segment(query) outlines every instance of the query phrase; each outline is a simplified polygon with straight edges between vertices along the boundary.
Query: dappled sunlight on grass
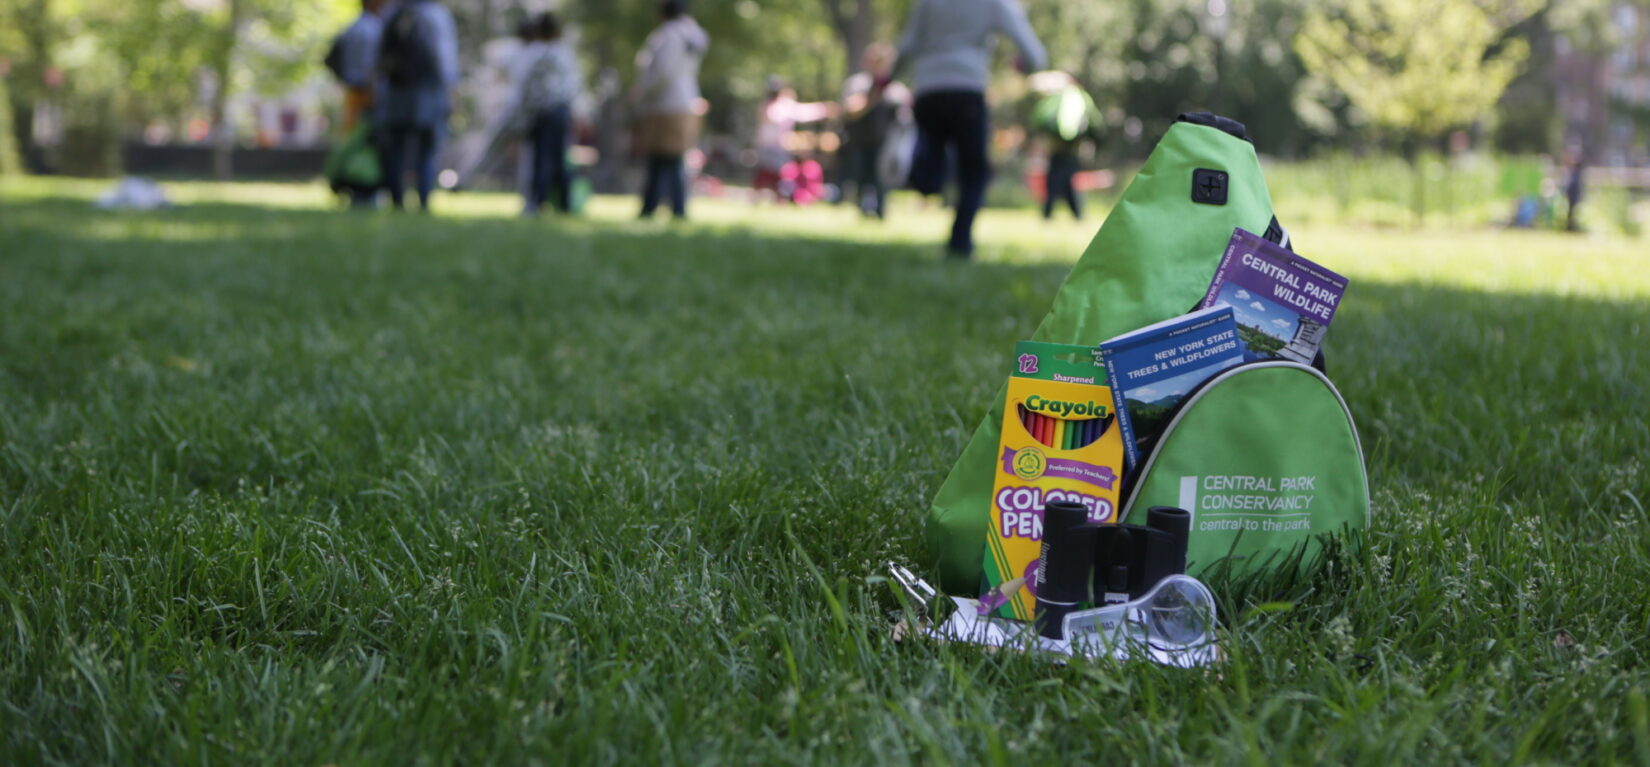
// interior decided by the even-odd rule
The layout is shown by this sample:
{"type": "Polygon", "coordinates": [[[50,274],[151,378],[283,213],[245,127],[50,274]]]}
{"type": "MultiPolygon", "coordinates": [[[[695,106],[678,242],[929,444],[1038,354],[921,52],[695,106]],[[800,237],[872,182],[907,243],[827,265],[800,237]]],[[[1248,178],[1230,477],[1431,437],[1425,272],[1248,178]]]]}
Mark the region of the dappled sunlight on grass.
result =
{"type": "MultiPolygon", "coordinates": [[[[1582,235],[1476,227],[1453,230],[1352,227],[1317,222],[1293,229],[1300,252],[1357,280],[1427,284],[1490,291],[1621,298],[1650,298],[1650,247],[1641,239],[1599,234],[1582,235]]],[[[866,220],[852,206],[751,204],[740,189],[719,198],[697,197],[692,203],[689,222],[678,224],[664,215],[652,221],[636,221],[637,201],[627,196],[593,197],[585,217],[574,222],[552,216],[516,225],[560,228],[620,229],[640,234],[673,231],[700,233],[726,232],[797,240],[900,245],[937,258],[951,221],[951,211],[910,194],[896,194],[886,221],[866,220]]],[[[76,236],[106,240],[129,238],[188,241],[225,237],[255,229],[291,226],[287,219],[238,217],[222,225],[208,216],[191,215],[190,208],[218,205],[260,209],[338,213],[329,227],[377,229],[388,213],[343,212],[320,184],[165,182],[166,191],[181,210],[141,215],[86,212],[77,226],[76,236]]],[[[1033,210],[989,209],[981,212],[976,228],[982,262],[1051,263],[1075,261],[1084,251],[1107,210],[1095,199],[1084,222],[1062,215],[1047,223],[1033,210]]],[[[439,193],[435,203],[437,217],[475,223],[519,217],[519,198],[499,192],[439,193]]],[[[110,185],[105,180],[25,179],[9,182],[3,196],[11,201],[90,200],[110,185]]]]}
{"type": "Polygon", "coordinates": [[[1650,297],[1650,246],[1643,241],[1609,236],[1490,229],[1412,232],[1313,226],[1294,231],[1301,252],[1356,279],[1394,283],[1416,283],[1496,292],[1512,292],[1623,299],[1650,297]]]}

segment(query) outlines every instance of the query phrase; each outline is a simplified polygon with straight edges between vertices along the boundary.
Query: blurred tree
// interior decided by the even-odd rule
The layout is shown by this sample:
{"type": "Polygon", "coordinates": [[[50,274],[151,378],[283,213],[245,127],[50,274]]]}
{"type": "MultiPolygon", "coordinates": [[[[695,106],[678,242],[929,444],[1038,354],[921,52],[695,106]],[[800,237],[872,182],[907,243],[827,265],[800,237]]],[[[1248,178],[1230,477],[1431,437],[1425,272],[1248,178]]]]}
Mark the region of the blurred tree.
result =
{"type": "Polygon", "coordinates": [[[1425,213],[1424,181],[1418,165],[1422,146],[1442,138],[1451,129],[1464,126],[1489,114],[1529,53],[1527,41],[1503,38],[1507,29],[1537,9],[1529,0],[1341,0],[1328,7],[1315,6],[1307,12],[1293,46],[1306,66],[1339,89],[1372,122],[1396,133],[1414,174],[1414,211],[1418,222],[1425,213]]]}
{"type": "Polygon", "coordinates": [[[209,63],[204,47],[189,43],[212,33],[207,19],[177,0],[128,0],[118,3],[100,3],[86,10],[93,15],[90,33],[104,41],[104,51],[116,64],[123,87],[119,89],[123,116],[132,124],[142,124],[151,120],[163,120],[187,112],[198,101],[199,75],[209,63]]]}
{"type": "Polygon", "coordinates": [[[10,106],[11,100],[9,94],[9,73],[4,66],[0,66],[0,178],[18,175],[22,172],[21,160],[17,150],[16,134],[12,127],[13,111],[10,106]]]}
{"type": "Polygon", "coordinates": [[[234,131],[227,118],[227,107],[234,84],[234,67],[251,3],[257,0],[226,0],[223,14],[212,33],[204,37],[207,47],[206,56],[214,81],[210,110],[210,119],[213,131],[213,175],[222,181],[232,176],[232,153],[234,141],[234,131]]]}
{"type": "MultiPolygon", "coordinates": [[[[227,111],[233,97],[239,90],[278,91],[315,72],[329,40],[339,31],[348,13],[347,6],[327,0],[192,0],[187,4],[196,8],[208,32],[187,48],[195,48],[212,74],[213,86],[209,109],[214,138],[214,174],[223,179],[232,175],[231,154],[237,136],[227,111]]],[[[147,0],[157,6],[165,5],[167,0],[147,0]]]]}
{"type": "Polygon", "coordinates": [[[121,83],[109,74],[108,57],[100,39],[91,32],[86,0],[0,0],[0,53],[7,56],[13,68],[10,108],[15,145],[24,149],[26,160],[48,169],[78,173],[101,173],[113,170],[115,153],[105,146],[107,137],[117,136],[114,114],[106,101],[121,83]],[[50,148],[35,145],[37,124],[45,126],[44,134],[59,144],[50,148]]]}
{"type": "Polygon", "coordinates": [[[353,8],[335,0],[0,0],[0,55],[12,55],[19,89],[11,95],[19,135],[27,138],[36,108],[49,103],[62,115],[64,148],[57,153],[65,171],[107,174],[118,169],[118,143],[123,131],[150,121],[177,118],[197,106],[205,84],[211,97],[207,105],[215,133],[215,171],[226,177],[235,136],[227,112],[235,94],[246,90],[277,91],[315,73],[326,42],[344,24],[353,8]]]}
{"type": "Polygon", "coordinates": [[[47,74],[52,68],[51,50],[54,30],[51,0],[0,0],[0,55],[6,58],[11,78],[7,101],[0,106],[11,112],[10,119],[15,146],[22,152],[33,154],[32,128],[36,106],[45,97],[47,74]]]}
{"type": "MultiPolygon", "coordinates": [[[[1508,152],[1552,152],[1560,147],[1564,126],[1554,79],[1559,47],[1603,57],[1618,43],[1620,31],[1614,25],[1610,13],[1618,0],[1549,0],[1536,12],[1510,29],[1508,35],[1525,39],[1530,48],[1530,56],[1523,70],[1508,87],[1501,100],[1494,125],[1493,137],[1496,148],[1508,152]]],[[[1587,136],[1588,144],[1596,140],[1596,136],[1587,136]]]]}
{"type": "MultiPolygon", "coordinates": [[[[736,130],[754,120],[749,108],[762,96],[768,75],[778,75],[795,86],[804,98],[833,98],[846,74],[842,53],[847,47],[819,0],[736,0],[732,2],[700,2],[691,4],[692,15],[710,35],[710,48],[701,69],[700,86],[711,107],[710,128],[719,131],[736,130]]],[[[564,15],[581,27],[585,51],[597,70],[614,67],[628,83],[634,76],[634,56],[658,21],[658,0],[570,0],[564,15]]],[[[846,6],[859,0],[843,0],[846,6]]]]}
{"type": "Polygon", "coordinates": [[[874,40],[877,33],[877,22],[878,18],[873,0],[820,0],[835,31],[844,48],[846,71],[851,72],[858,70],[864,49],[874,40]]]}
{"type": "Polygon", "coordinates": [[[1134,0],[1100,3],[1073,3],[1062,0],[1030,0],[1027,13],[1050,51],[1053,67],[1072,73],[1098,101],[1111,131],[1122,136],[1112,145],[1134,155],[1146,152],[1179,113],[1204,109],[1245,122],[1261,151],[1290,155],[1304,151],[1319,135],[1290,106],[1305,70],[1288,43],[1309,0],[1134,0]]]}
{"type": "Polygon", "coordinates": [[[1561,121],[1553,80],[1553,69],[1555,62],[1554,30],[1549,6],[1511,28],[1507,35],[1523,39],[1529,47],[1530,52],[1524,68],[1504,90],[1496,109],[1490,135],[1494,148],[1507,153],[1539,153],[1551,151],[1558,140],[1561,121]]]}

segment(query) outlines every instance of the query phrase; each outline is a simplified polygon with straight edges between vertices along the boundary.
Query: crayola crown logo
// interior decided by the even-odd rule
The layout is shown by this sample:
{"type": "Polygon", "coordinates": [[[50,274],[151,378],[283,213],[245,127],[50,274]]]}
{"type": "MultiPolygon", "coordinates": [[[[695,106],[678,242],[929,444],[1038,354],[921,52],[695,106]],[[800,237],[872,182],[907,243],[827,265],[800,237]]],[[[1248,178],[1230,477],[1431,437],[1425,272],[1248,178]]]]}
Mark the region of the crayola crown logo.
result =
{"type": "Polygon", "coordinates": [[[1107,406],[1091,400],[1084,402],[1073,402],[1049,399],[1033,394],[1026,399],[1024,403],[1026,409],[1035,412],[1056,414],[1062,417],[1079,416],[1105,417],[1109,411],[1107,406]]]}

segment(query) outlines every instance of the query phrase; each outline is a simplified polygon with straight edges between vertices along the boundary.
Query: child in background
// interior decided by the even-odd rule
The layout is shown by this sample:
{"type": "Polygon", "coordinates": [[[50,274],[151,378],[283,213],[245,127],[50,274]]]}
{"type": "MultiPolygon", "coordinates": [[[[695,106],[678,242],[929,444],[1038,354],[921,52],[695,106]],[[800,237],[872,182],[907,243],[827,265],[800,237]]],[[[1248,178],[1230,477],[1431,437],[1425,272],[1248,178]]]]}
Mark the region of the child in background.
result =
{"type": "Polygon", "coordinates": [[[758,112],[755,135],[755,146],[757,165],[753,183],[753,192],[758,195],[769,193],[786,200],[794,200],[790,188],[784,188],[786,168],[794,160],[787,143],[797,124],[822,121],[835,114],[835,104],[828,102],[798,102],[795,91],[776,75],[768,78],[768,93],[758,112]]]}
{"type": "Polygon", "coordinates": [[[1056,203],[1065,200],[1076,220],[1083,218],[1081,198],[1075,187],[1075,178],[1080,166],[1080,154],[1084,140],[1099,141],[1102,118],[1093,100],[1069,74],[1057,71],[1047,71],[1031,76],[1031,87],[1043,96],[1034,109],[1031,122],[1034,129],[1046,142],[1048,152],[1043,217],[1051,220],[1056,203]]]}
{"type": "Polygon", "coordinates": [[[867,47],[862,59],[862,70],[849,77],[844,83],[843,108],[844,118],[842,161],[843,199],[847,199],[846,186],[851,181],[855,186],[855,194],[862,213],[882,219],[885,215],[887,191],[878,165],[887,141],[896,124],[910,121],[910,92],[892,77],[895,50],[887,43],[875,43],[867,47]]]}

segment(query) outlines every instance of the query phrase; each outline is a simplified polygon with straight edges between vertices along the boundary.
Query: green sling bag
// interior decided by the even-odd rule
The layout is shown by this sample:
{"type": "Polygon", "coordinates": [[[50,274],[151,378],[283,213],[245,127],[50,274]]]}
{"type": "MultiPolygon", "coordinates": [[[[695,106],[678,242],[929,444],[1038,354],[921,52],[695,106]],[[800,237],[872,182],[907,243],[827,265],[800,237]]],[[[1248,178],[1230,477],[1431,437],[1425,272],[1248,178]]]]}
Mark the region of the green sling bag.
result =
{"type": "MultiPolygon", "coordinates": [[[[1367,483],[1355,430],[1340,396],[1318,370],[1293,363],[1261,362],[1226,370],[1183,401],[1175,419],[1140,466],[1125,481],[1121,520],[1141,524],[1149,505],[1195,505],[1187,572],[1195,575],[1223,560],[1237,570],[1268,565],[1287,549],[1317,545],[1317,534],[1368,523],[1367,483]]],[[[1202,298],[1234,227],[1262,233],[1275,225],[1270,197],[1253,147],[1243,136],[1241,125],[1207,115],[1185,116],[1165,134],[1068,276],[1031,340],[1093,346],[1108,338],[1191,311],[1202,298]]],[[[929,554],[943,590],[969,594],[979,588],[1004,397],[1001,390],[932,502],[925,531],[929,554]]]]}
{"type": "Polygon", "coordinates": [[[1263,361],[1224,370],[1188,393],[1126,489],[1120,519],[1130,524],[1145,524],[1148,508],[1162,505],[1186,509],[1192,513],[1187,556],[1188,572],[1196,577],[1223,561],[1236,576],[1310,557],[1322,543],[1319,535],[1367,526],[1369,513],[1368,489],[1362,452],[1349,410],[1327,377],[1314,367],[1283,361],[1263,361]]]}

